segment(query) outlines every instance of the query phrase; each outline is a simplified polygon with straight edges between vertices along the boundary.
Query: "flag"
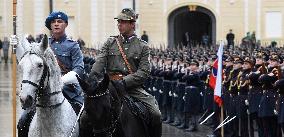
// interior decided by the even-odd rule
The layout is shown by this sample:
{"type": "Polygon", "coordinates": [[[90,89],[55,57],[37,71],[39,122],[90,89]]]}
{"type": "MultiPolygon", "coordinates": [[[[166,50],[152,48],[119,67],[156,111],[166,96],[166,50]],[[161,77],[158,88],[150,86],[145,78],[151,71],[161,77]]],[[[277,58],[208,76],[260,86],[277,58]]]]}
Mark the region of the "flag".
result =
{"type": "Polygon", "coordinates": [[[214,61],[212,69],[212,72],[210,76],[209,82],[209,86],[213,89],[214,89],[214,101],[220,106],[221,106],[223,102],[221,97],[222,83],[222,62],[223,50],[223,46],[222,41],[219,47],[217,55],[219,57],[214,61]]]}
{"type": "Polygon", "coordinates": [[[212,71],[210,74],[209,81],[209,86],[213,89],[215,89],[216,84],[216,80],[218,67],[218,60],[216,59],[213,64],[212,68],[211,72],[212,71]]]}

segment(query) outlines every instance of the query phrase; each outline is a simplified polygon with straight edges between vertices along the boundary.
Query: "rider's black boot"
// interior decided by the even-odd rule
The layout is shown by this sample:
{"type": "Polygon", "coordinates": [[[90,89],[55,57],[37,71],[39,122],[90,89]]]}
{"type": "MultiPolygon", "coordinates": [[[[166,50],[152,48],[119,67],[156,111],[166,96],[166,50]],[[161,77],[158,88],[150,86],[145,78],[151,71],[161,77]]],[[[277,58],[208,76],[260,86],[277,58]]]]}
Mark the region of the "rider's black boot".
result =
{"type": "Polygon", "coordinates": [[[24,110],[24,111],[21,116],[18,122],[17,128],[18,130],[18,137],[28,137],[29,127],[33,117],[36,111],[35,112],[35,108],[31,108],[33,109],[24,110]]]}
{"type": "Polygon", "coordinates": [[[82,105],[83,104],[81,104],[78,102],[71,102],[71,105],[77,116],[79,113],[81,109],[82,105]]]}
{"type": "Polygon", "coordinates": [[[150,124],[149,129],[149,133],[150,137],[161,137],[162,135],[162,126],[161,115],[159,114],[153,114],[152,121],[150,124]]]}

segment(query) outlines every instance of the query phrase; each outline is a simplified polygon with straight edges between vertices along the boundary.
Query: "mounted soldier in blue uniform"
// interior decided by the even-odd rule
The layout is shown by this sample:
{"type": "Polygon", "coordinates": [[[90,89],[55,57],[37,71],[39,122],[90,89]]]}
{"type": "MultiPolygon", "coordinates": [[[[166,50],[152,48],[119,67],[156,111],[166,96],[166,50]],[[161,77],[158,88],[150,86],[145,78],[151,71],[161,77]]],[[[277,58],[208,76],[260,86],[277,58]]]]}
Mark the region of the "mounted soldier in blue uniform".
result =
{"type": "MultiPolygon", "coordinates": [[[[62,91],[64,96],[69,102],[73,108],[77,115],[78,114],[82,106],[83,101],[83,97],[81,95],[81,89],[75,75],[81,75],[84,73],[84,69],[83,56],[81,51],[77,42],[69,39],[65,33],[65,29],[68,25],[68,17],[65,13],[61,12],[53,12],[46,18],[45,25],[50,31],[51,29],[52,35],[50,39],[49,38],[49,43],[55,54],[63,76],[61,78],[64,84],[62,91]]],[[[24,111],[19,121],[18,126],[18,137],[27,137],[30,123],[35,113],[35,108],[24,111]]]]}

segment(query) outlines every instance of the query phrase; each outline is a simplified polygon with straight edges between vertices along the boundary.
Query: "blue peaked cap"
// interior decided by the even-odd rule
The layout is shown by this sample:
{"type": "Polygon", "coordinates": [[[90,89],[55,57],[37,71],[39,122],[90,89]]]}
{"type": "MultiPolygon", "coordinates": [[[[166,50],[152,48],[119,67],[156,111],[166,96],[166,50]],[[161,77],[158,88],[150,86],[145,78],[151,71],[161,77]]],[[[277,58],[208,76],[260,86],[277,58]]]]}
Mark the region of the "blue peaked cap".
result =
{"type": "Polygon", "coordinates": [[[46,18],[45,22],[45,26],[50,30],[51,30],[51,22],[56,19],[61,19],[65,21],[67,24],[68,22],[68,16],[64,13],[60,11],[55,11],[57,12],[53,12],[46,18]]]}

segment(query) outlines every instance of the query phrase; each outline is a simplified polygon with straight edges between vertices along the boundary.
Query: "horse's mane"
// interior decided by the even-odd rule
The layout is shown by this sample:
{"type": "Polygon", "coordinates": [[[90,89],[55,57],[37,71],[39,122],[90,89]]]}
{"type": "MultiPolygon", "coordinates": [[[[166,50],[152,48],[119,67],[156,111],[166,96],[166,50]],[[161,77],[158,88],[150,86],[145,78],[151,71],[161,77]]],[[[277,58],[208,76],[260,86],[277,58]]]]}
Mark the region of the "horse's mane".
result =
{"type": "Polygon", "coordinates": [[[51,92],[60,91],[61,91],[63,84],[61,80],[61,71],[58,64],[54,54],[50,47],[48,47],[44,52],[44,56],[46,60],[46,62],[49,68],[50,75],[49,79],[49,83],[51,91],[51,92]]]}

